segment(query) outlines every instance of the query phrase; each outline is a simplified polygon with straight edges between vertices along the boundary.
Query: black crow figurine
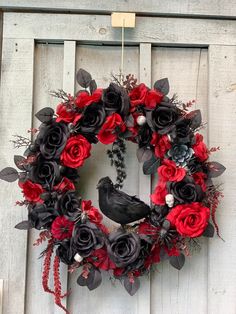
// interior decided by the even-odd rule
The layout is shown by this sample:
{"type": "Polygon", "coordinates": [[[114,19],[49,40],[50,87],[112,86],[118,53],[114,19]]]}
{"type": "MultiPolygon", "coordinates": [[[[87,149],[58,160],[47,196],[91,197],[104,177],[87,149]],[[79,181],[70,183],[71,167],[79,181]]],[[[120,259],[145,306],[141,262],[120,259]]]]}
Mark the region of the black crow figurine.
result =
{"type": "Polygon", "coordinates": [[[103,214],[112,220],[122,225],[124,225],[146,217],[150,212],[150,207],[135,196],[131,196],[115,188],[110,178],[105,176],[104,178],[100,179],[97,186],[98,191],[99,195],[99,206],[103,214]]]}

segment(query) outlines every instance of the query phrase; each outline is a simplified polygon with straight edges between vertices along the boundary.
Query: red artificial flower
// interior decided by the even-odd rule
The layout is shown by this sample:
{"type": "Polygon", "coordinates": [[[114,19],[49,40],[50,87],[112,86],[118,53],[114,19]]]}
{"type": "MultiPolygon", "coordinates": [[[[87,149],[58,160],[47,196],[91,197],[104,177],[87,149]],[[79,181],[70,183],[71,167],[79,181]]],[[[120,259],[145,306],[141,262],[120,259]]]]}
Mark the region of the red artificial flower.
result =
{"type": "Polygon", "coordinates": [[[56,118],[56,122],[60,122],[63,121],[68,123],[72,123],[74,121],[76,114],[76,112],[72,110],[68,109],[68,108],[65,104],[61,103],[57,106],[56,111],[56,113],[58,117],[56,118]]]}
{"type": "Polygon", "coordinates": [[[162,179],[165,181],[174,181],[178,182],[182,180],[185,176],[186,174],[186,170],[183,168],[179,168],[177,167],[175,162],[171,160],[166,159],[162,162],[164,163],[158,168],[158,173],[161,179],[162,179]]]}
{"type": "Polygon", "coordinates": [[[157,228],[149,223],[145,221],[143,222],[141,222],[138,227],[138,234],[150,235],[155,236],[157,234],[158,228],[157,228]]]}
{"type": "Polygon", "coordinates": [[[180,255],[180,251],[174,246],[172,248],[168,248],[166,245],[164,248],[165,252],[169,255],[167,256],[178,256],[180,255]]]}
{"type": "Polygon", "coordinates": [[[170,222],[176,229],[181,236],[186,237],[190,237],[192,238],[201,236],[206,228],[210,217],[210,209],[206,207],[203,204],[196,202],[188,204],[180,205],[173,208],[167,216],[166,219],[170,221],[170,222]]]}
{"type": "Polygon", "coordinates": [[[148,89],[145,84],[142,83],[130,91],[129,95],[131,107],[135,107],[137,106],[145,103],[145,98],[148,91],[148,89]]]}
{"type": "Polygon", "coordinates": [[[108,255],[107,250],[103,248],[102,248],[94,251],[92,255],[88,258],[87,257],[88,262],[92,264],[96,267],[101,269],[107,271],[111,269],[116,269],[116,265],[112,262],[108,255]]]}
{"type": "Polygon", "coordinates": [[[125,268],[116,268],[113,270],[113,274],[115,277],[119,277],[123,275],[124,269],[125,268]]]}
{"type": "Polygon", "coordinates": [[[149,255],[145,261],[144,265],[147,270],[152,264],[154,264],[159,263],[160,261],[160,254],[161,248],[159,244],[155,244],[155,246],[154,244],[149,255]]]}
{"type": "Polygon", "coordinates": [[[160,180],[157,185],[154,192],[151,196],[151,199],[154,204],[159,205],[164,205],[166,204],[165,200],[165,196],[168,194],[166,186],[166,183],[162,180],[160,180]]]}
{"type": "Polygon", "coordinates": [[[146,95],[145,102],[145,106],[150,109],[154,109],[158,103],[159,104],[162,100],[163,98],[163,94],[160,92],[156,90],[152,89],[153,90],[149,90],[146,95]]]}
{"type": "Polygon", "coordinates": [[[196,183],[196,184],[200,185],[200,186],[204,193],[206,191],[207,187],[205,181],[207,179],[207,175],[205,173],[201,172],[197,172],[192,175],[196,183]]]}
{"type": "Polygon", "coordinates": [[[91,200],[83,200],[81,206],[82,211],[84,212],[90,221],[96,224],[100,224],[102,220],[103,217],[102,216],[99,212],[98,209],[93,206],[91,200]]]}
{"type": "Polygon", "coordinates": [[[23,191],[21,192],[23,193],[26,200],[30,202],[34,202],[43,203],[43,201],[40,197],[40,196],[44,191],[41,185],[39,184],[33,183],[32,181],[28,180],[24,182],[19,182],[20,189],[21,187],[23,191]]]}
{"type": "Polygon", "coordinates": [[[89,95],[89,93],[85,91],[80,92],[77,96],[75,100],[75,102],[76,106],[82,109],[83,108],[86,106],[90,105],[91,103],[95,103],[100,101],[101,99],[102,93],[102,89],[98,89],[94,91],[92,95],[89,95]]]}
{"type": "Polygon", "coordinates": [[[99,132],[97,136],[98,139],[101,143],[106,144],[110,144],[114,142],[116,140],[118,131],[120,132],[124,132],[126,127],[120,115],[116,113],[113,113],[113,114],[107,117],[105,122],[99,132]]]}
{"type": "Polygon", "coordinates": [[[71,168],[76,168],[82,166],[84,162],[84,160],[90,156],[91,144],[81,135],[77,135],[69,138],[63,151],[60,158],[64,166],[67,166],[71,168]]]}
{"type": "Polygon", "coordinates": [[[192,147],[194,151],[196,157],[199,158],[200,162],[201,160],[202,162],[207,160],[209,156],[209,152],[207,148],[207,147],[203,141],[203,136],[201,134],[197,133],[195,136],[195,143],[192,147]]]}
{"type": "Polygon", "coordinates": [[[55,239],[62,240],[63,240],[67,238],[71,238],[74,225],[75,224],[71,221],[65,218],[65,216],[58,216],[53,222],[51,227],[51,231],[52,235],[55,239]]]}
{"type": "Polygon", "coordinates": [[[154,152],[156,157],[160,158],[164,158],[166,152],[171,148],[171,144],[169,140],[167,135],[163,135],[161,136],[157,133],[153,133],[151,143],[154,147],[154,152]]]}
{"type": "Polygon", "coordinates": [[[73,182],[71,182],[68,178],[64,177],[63,178],[61,181],[61,182],[54,186],[54,190],[56,191],[65,192],[71,190],[75,190],[75,186],[73,182]]]}

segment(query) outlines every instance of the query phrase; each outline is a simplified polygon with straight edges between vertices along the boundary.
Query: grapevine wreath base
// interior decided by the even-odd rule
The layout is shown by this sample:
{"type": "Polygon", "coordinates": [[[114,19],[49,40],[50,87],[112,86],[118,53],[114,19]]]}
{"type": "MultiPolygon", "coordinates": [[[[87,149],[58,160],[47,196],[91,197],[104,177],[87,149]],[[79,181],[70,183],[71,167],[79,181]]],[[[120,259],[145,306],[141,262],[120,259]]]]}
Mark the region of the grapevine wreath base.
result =
{"type": "Polygon", "coordinates": [[[225,169],[220,163],[209,161],[209,155],[219,148],[208,149],[198,131],[203,127],[200,110],[188,111],[193,102],[185,104],[172,97],[168,98],[169,84],[167,79],[158,80],[151,90],[143,84],[137,85],[137,80],[129,74],[121,85],[115,78],[107,89],[99,89],[89,73],[81,68],[77,74],[77,80],[82,88],[74,97],[61,90],[51,93],[61,99],[55,111],[48,107],[39,111],[36,116],[42,123],[38,129],[31,129],[32,135],[36,135],[33,141],[21,136],[15,136],[13,141],[16,147],[27,146],[24,156],[15,156],[14,160],[18,170],[8,167],[0,171],[0,178],[9,182],[17,180],[25,199],[16,203],[21,206],[25,205],[28,210],[28,220],[18,224],[15,228],[22,229],[34,228],[41,231],[35,246],[47,240],[47,248],[41,253],[44,260],[43,265],[42,284],[45,291],[54,295],[55,303],[68,313],[61,300],[66,294],[62,295],[59,271],[60,262],[67,264],[70,272],[80,267],[81,272],[76,283],[92,290],[98,287],[102,281],[102,271],[109,271],[111,275],[123,282],[125,288],[130,295],[134,295],[140,286],[139,277],[148,273],[153,265],[167,259],[174,268],[181,269],[190,251],[192,243],[197,243],[197,238],[203,236],[212,237],[215,229],[219,236],[219,230],[214,216],[222,193],[213,185],[212,178],[219,176],[225,169]],[[102,214],[92,204],[91,200],[85,200],[77,193],[75,185],[79,176],[78,171],[90,155],[93,145],[99,142],[105,145],[112,144],[107,153],[117,172],[117,176],[115,184],[106,176],[97,183],[100,210],[108,217],[121,225],[116,231],[110,232],[102,223],[102,214]],[[128,195],[120,190],[126,176],[124,159],[126,139],[137,144],[137,158],[143,165],[144,175],[158,174],[158,183],[151,197],[152,207],[148,206],[136,197],[128,195]],[[49,287],[49,274],[52,267],[54,287],[49,287]]]}

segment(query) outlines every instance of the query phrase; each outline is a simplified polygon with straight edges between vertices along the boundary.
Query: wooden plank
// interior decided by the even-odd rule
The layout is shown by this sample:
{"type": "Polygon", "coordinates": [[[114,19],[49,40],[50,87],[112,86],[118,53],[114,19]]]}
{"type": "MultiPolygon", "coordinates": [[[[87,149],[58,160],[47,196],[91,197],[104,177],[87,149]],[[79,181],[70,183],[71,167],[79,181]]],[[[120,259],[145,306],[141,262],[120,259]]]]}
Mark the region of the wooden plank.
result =
{"type": "MultiPolygon", "coordinates": [[[[130,297],[121,283],[117,280],[113,285],[108,273],[102,272],[103,280],[102,285],[93,291],[89,291],[86,287],[79,287],[76,282],[79,272],[74,272],[70,277],[70,281],[69,288],[72,288],[72,292],[68,299],[70,313],[77,313],[90,314],[96,312],[96,314],[119,314],[123,313],[136,314],[141,314],[140,308],[144,305],[140,304],[144,302],[141,296],[145,294],[146,287],[145,282],[146,278],[142,279],[139,295],[130,297]]],[[[93,77],[97,81],[98,87],[107,87],[111,80],[111,72],[115,75],[119,73],[121,52],[119,47],[89,46],[83,46],[79,45],[77,49],[76,62],[76,71],[81,67],[90,72],[93,77]]],[[[114,168],[110,166],[109,160],[106,154],[106,150],[112,145],[97,144],[93,146],[90,157],[80,171],[79,192],[84,199],[91,199],[98,208],[98,197],[96,187],[98,180],[103,177],[108,175],[114,180],[116,176],[114,168]]],[[[138,195],[139,191],[139,187],[138,183],[139,177],[137,169],[139,165],[136,156],[136,152],[137,146],[132,143],[127,143],[127,154],[125,157],[125,161],[127,168],[127,178],[125,182],[123,190],[132,195],[138,195]]],[[[139,70],[139,52],[138,47],[125,47],[125,65],[124,63],[125,74],[133,73],[137,78],[139,70]]],[[[105,218],[105,223],[112,231],[116,224],[105,218]]],[[[76,90],[79,90],[77,85],[76,90]]]]}
{"type": "MultiPolygon", "coordinates": [[[[54,41],[75,40],[89,42],[93,41],[107,43],[116,43],[120,42],[120,30],[111,27],[111,17],[102,15],[70,15],[66,14],[12,13],[4,13],[4,36],[10,38],[15,37],[34,38],[39,40],[54,41]],[[37,20],[37,25],[34,24],[37,20]]],[[[126,30],[126,42],[132,44],[136,44],[148,42],[157,45],[162,45],[203,46],[207,46],[211,44],[231,45],[236,43],[235,28],[236,30],[236,21],[232,20],[200,19],[174,18],[158,17],[159,18],[149,17],[136,17],[136,28],[126,30]]]]}
{"type": "MultiPolygon", "coordinates": [[[[59,100],[49,95],[49,90],[63,89],[63,58],[64,52],[63,45],[53,45],[37,44],[35,50],[35,64],[34,87],[34,95],[33,99],[34,103],[33,114],[34,114],[45,106],[49,106],[55,108],[59,100]]],[[[26,305],[26,309],[25,314],[40,313],[48,314],[55,313],[64,313],[55,306],[53,296],[43,291],[42,282],[43,258],[39,259],[40,254],[45,248],[45,243],[37,247],[33,245],[39,234],[38,230],[32,229],[29,234],[27,268],[27,282],[26,305]]],[[[40,122],[34,117],[33,125],[36,129],[39,126],[40,122]]],[[[51,273],[49,285],[53,289],[52,271],[51,273]]],[[[63,282],[62,286],[63,292],[67,288],[63,282]]]]}
{"type": "MultiPolygon", "coordinates": [[[[150,43],[140,43],[139,68],[139,82],[144,83],[151,88],[151,69],[152,47],[150,43]]],[[[151,293],[150,288],[150,278],[149,276],[146,278],[142,278],[142,285],[143,289],[141,294],[139,290],[138,292],[139,303],[138,312],[140,314],[145,313],[150,314],[151,293]]],[[[139,165],[138,171],[139,175],[139,195],[138,193],[140,199],[150,205],[151,183],[151,177],[143,174],[143,163],[139,165]]],[[[135,156],[132,157],[135,158],[135,156]]]]}
{"type": "Polygon", "coordinates": [[[235,122],[236,118],[235,103],[236,92],[235,88],[236,78],[236,46],[227,47],[211,46],[209,48],[209,140],[210,146],[220,146],[222,150],[212,156],[212,160],[216,160],[225,165],[227,169],[225,173],[214,182],[219,183],[223,183],[223,192],[225,197],[217,211],[217,220],[221,234],[225,242],[216,237],[209,243],[208,285],[208,314],[221,313],[234,314],[236,307],[236,287],[235,283],[236,279],[235,263],[236,255],[236,222],[235,199],[236,171],[235,173],[236,161],[235,157],[236,145],[235,137],[236,133],[235,122]]]}
{"type": "MultiPolygon", "coordinates": [[[[207,314],[207,241],[202,240],[202,248],[200,252],[195,254],[190,258],[186,258],[186,264],[180,272],[175,269],[166,261],[159,265],[156,272],[151,275],[151,313],[166,314],[190,314],[207,314]]],[[[180,100],[187,101],[197,99],[196,108],[201,109],[204,121],[207,121],[207,113],[208,109],[207,102],[207,75],[208,71],[207,62],[207,50],[203,49],[177,48],[153,48],[152,57],[152,79],[153,83],[158,79],[168,77],[170,84],[170,97],[174,92],[178,94],[180,100]]]]}
{"type": "Polygon", "coordinates": [[[234,0],[223,1],[213,0],[180,0],[182,1],[174,0],[168,0],[164,1],[158,0],[131,0],[110,2],[106,0],[102,0],[95,2],[95,3],[89,0],[83,0],[77,1],[69,0],[65,1],[61,0],[43,0],[39,1],[31,0],[1,0],[0,5],[4,10],[27,10],[36,11],[40,10],[57,12],[58,11],[78,12],[82,13],[86,12],[91,13],[96,12],[109,14],[112,12],[135,12],[139,14],[160,15],[167,15],[202,16],[206,16],[228,18],[235,18],[236,12],[236,1],[234,0]]]}
{"type": "MultiPolygon", "coordinates": [[[[0,93],[1,103],[0,112],[1,120],[0,133],[1,145],[0,168],[1,169],[7,166],[14,166],[13,159],[14,154],[23,154],[25,148],[19,149],[13,152],[13,145],[9,143],[14,134],[28,136],[27,129],[31,128],[32,122],[33,73],[34,40],[30,39],[7,39],[3,39],[2,56],[1,89],[0,93]]],[[[4,288],[3,313],[11,313],[20,314],[24,313],[24,309],[26,269],[27,237],[27,232],[14,229],[16,224],[27,218],[27,211],[25,207],[14,207],[16,200],[22,200],[22,195],[17,184],[10,184],[5,182],[1,182],[0,199],[0,237],[2,241],[1,247],[0,264],[0,278],[4,280],[4,288]]]]}

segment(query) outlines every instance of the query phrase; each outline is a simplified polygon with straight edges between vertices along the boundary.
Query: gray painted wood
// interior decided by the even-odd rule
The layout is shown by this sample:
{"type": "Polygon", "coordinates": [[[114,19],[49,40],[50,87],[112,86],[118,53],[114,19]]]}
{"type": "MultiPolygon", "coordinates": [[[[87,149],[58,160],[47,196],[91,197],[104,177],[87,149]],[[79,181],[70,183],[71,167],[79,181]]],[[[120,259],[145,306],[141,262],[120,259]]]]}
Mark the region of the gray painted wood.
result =
{"type": "MultiPolygon", "coordinates": [[[[3,48],[1,76],[1,99],[0,114],[1,120],[0,131],[1,145],[0,168],[2,169],[8,166],[14,166],[13,159],[14,154],[20,154],[24,152],[25,148],[14,151],[13,145],[10,141],[13,135],[18,134],[28,137],[27,129],[31,128],[32,118],[33,77],[34,40],[30,39],[3,39],[3,48]]],[[[3,313],[10,314],[20,314],[24,313],[24,307],[26,268],[27,240],[27,232],[21,231],[13,228],[16,224],[27,218],[27,212],[24,207],[13,206],[17,200],[22,200],[22,195],[17,184],[12,184],[1,181],[0,198],[0,236],[1,240],[0,269],[0,278],[4,280],[3,295],[4,293],[3,313]]]]}
{"type": "Polygon", "coordinates": [[[102,0],[95,2],[95,3],[89,0],[82,0],[78,1],[70,0],[65,1],[61,0],[43,0],[39,1],[29,0],[1,0],[0,5],[4,10],[30,10],[32,11],[37,10],[71,12],[87,12],[91,13],[96,12],[102,13],[121,12],[135,12],[139,14],[160,15],[176,15],[199,16],[223,17],[235,18],[236,12],[236,1],[234,0],[221,1],[217,0],[168,0],[164,1],[160,0],[130,0],[112,1],[102,0]]]}
{"type": "MultiPolygon", "coordinates": [[[[115,43],[120,42],[120,29],[115,29],[111,27],[111,20],[110,16],[98,15],[78,15],[56,14],[4,13],[4,37],[34,38],[40,40],[56,41],[71,40],[83,41],[87,42],[92,41],[108,43],[115,43]],[[34,24],[37,20],[37,26],[34,24]]],[[[197,19],[156,17],[136,17],[136,28],[126,30],[126,39],[127,43],[138,44],[142,42],[152,43],[156,45],[164,45],[207,46],[210,44],[216,44],[229,45],[236,44],[236,21],[232,20],[202,19],[197,19]]]]}
{"type": "Polygon", "coordinates": [[[216,237],[209,244],[208,283],[208,314],[221,313],[235,314],[236,310],[236,273],[235,269],[236,265],[236,222],[235,199],[236,174],[235,170],[236,164],[235,154],[236,148],[236,140],[235,142],[236,130],[235,124],[236,114],[235,108],[236,92],[235,86],[236,80],[236,46],[227,47],[225,46],[209,46],[209,142],[210,146],[220,146],[221,150],[211,158],[224,164],[227,169],[225,173],[215,181],[218,183],[223,183],[224,195],[225,196],[217,212],[217,221],[220,227],[221,234],[225,242],[216,237]]]}

